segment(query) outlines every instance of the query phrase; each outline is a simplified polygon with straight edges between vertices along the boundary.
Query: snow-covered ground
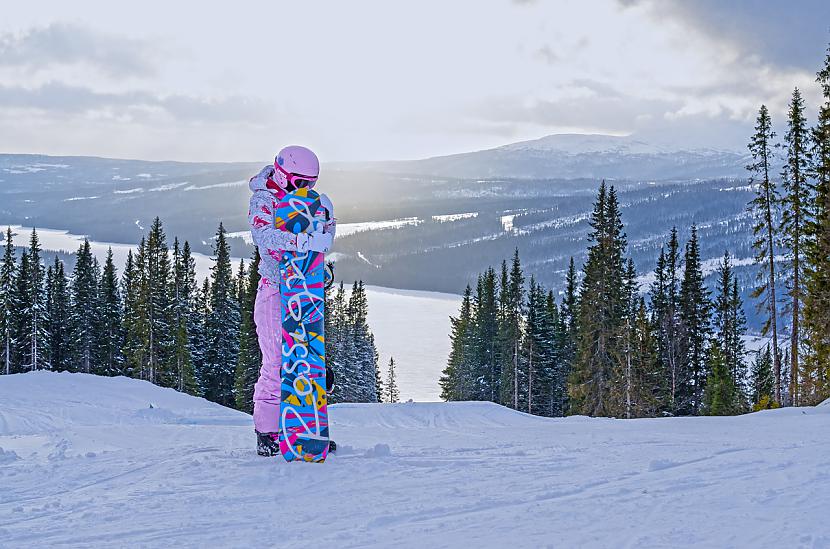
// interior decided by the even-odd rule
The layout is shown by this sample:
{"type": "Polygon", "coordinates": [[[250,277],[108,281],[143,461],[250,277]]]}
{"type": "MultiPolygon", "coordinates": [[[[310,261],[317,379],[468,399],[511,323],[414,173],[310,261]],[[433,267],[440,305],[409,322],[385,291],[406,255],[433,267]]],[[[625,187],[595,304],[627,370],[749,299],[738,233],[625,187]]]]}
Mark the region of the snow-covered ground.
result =
{"type": "Polygon", "coordinates": [[[305,547],[526,547],[805,547],[830,548],[826,511],[830,502],[830,406],[769,411],[740,417],[637,420],[536,418],[486,403],[370,405],[338,405],[331,407],[332,431],[342,450],[320,466],[255,456],[250,416],[137,380],[39,372],[0,377],[0,547],[305,547]]]}

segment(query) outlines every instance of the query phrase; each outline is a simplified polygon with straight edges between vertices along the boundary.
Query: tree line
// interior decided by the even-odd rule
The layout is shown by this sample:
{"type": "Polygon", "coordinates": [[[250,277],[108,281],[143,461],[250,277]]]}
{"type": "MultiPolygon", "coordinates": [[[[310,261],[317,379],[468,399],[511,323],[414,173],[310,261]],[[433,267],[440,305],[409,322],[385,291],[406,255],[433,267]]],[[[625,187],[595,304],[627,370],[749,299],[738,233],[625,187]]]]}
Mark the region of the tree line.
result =
{"type": "MultiPolygon", "coordinates": [[[[28,246],[17,257],[11,228],[7,228],[0,269],[0,346],[3,375],[40,370],[80,372],[109,376],[126,375],[251,412],[253,390],[262,361],[253,315],[258,283],[258,250],[247,264],[241,260],[235,273],[224,227],[220,224],[214,239],[214,263],[209,277],[198,283],[195,262],[189,243],[175,239],[170,250],[161,221],[157,218],[134,252],[130,250],[120,277],[110,249],[102,266],[94,256],[88,239],[80,245],[71,274],[58,257],[46,266],[36,230],[32,231],[28,246]]],[[[364,285],[359,280],[348,293],[341,282],[333,296],[326,292],[327,361],[335,372],[338,386],[332,401],[378,402],[382,389],[373,335],[367,323],[368,307],[364,285]]]]}
{"type": "Polygon", "coordinates": [[[759,310],[765,314],[764,334],[771,337],[770,359],[772,363],[774,383],[773,399],[776,403],[795,406],[816,404],[830,395],[830,260],[830,46],[823,65],[815,80],[821,86],[823,100],[813,127],[807,123],[804,98],[797,86],[793,91],[788,109],[786,131],[781,142],[777,142],[770,114],[766,106],[761,104],[749,146],[753,161],[748,167],[756,195],[749,208],[756,220],[754,228],[758,284],[754,292],[759,310]],[[780,348],[779,341],[785,331],[789,331],[787,344],[780,348]],[[779,162],[784,163],[780,173],[774,174],[779,162]]]}
{"type": "Polygon", "coordinates": [[[659,254],[651,282],[645,293],[628,251],[616,190],[602,182],[590,217],[587,260],[578,274],[572,258],[561,299],[531,279],[526,286],[517,249],[510,267],[503,261],[499,276],[492,267],[479,276],[474,290],[467,286],[458,316],[452,319],[451,352],[441,380],[442,397],[447,400],[488,400],[539,415],[583,414],[592,416],[647,417],[666,415],[730,414],[784,405],[812,405],[830,397],[830,131],[830,47],[823,67],[816,75],[824,97],[814,126],[807,125],[803,95],[796,87],[788,108],[787,129],[782,143],[776,143],[768,109],[762,105],[748,147],[753,159],[747,167],[756,196],[747,206],[753,219],[758,283],[752,295],[767,319],[762,333],[771,339],[748,366],[743,337],[746,331],[745,314],[729,251],[725,251],[717,269],[715,289],[706,287],[696,226],[691,227],[689,240],[682,246],[673,228],[659,254]],[[789,341],[783,349],[780,344],[785,334],[789,341]]]}
{"type": "Polygon", "coordinates": [[[696,227],[682,251],[675,229],[660,253],[647,296],[640,295],[641,284],[631,259],[626,257],[627,243],[616,190],[601,183],[589,222],[591,228],[587,259],[580,273],[571,259],[561,299],[533,279],[525,283],[518,249],[510,265],[503,261],[499,275],[491,268],[479,276],[475,291],[467,287],[458,317],[452,319],[452,350],[441,381],[442,397],[448,400],[491,400],[535,415],[554,416],[577,414],[633,418],[672,415],[736,413],[762,401],[771,389],[770,369],[753,368],[755,381],[747,386],[744,342],[745,318],[730,255],[725,253],[718,268],[718,282],[714,299],[704,282],[696,227]]]}

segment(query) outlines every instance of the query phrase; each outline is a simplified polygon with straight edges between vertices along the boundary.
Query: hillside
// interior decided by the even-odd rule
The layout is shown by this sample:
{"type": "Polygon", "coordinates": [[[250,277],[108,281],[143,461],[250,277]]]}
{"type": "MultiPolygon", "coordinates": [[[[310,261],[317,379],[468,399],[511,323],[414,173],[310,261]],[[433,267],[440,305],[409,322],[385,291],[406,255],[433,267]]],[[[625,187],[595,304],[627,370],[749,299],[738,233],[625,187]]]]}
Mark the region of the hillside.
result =
{"type": "Polygon", "coordinates": [[[391,173],[409,173],[464,178],[505,178],[552,179],[607,178],[641,180],[699,179],[725,177],[740,177],[745,174],[746,154],[727,150],[677,147],[646,142],[634,136],[567,134],[554,134],[534,140],[514,143],[491,149],[412,161],[374,163],[369,165],[391,173]]]}
{"type": "Polygon", "coordinates": [[[313,538],[296,507],[303,502],[326,524],[313,537],[323,547],[743,547],[747,546],[830,547],[824,511],[830,503],[830,477],[827,473],[830,406],[781,410],[728,418],[682,418],[626,421],[577,417],[552,420],[529,416],[486,403],[371,405],[332,406],[333,434],[343,450],[323,465],[291,464],[254,455],[250,416],[137,380],[41,372],[0,377],[0,539],[6,547],[112,547],[297,546],[313,538]]]}

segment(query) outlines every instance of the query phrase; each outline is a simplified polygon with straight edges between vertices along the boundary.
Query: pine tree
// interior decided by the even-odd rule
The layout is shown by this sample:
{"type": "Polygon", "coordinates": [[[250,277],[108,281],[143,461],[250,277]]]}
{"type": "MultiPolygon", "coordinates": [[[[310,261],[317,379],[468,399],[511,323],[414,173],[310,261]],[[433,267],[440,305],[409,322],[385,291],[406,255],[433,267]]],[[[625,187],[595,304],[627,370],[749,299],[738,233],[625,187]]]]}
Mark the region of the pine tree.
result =
{"type": "Polygon", "coordinates": [[[18,274],[14,250],[12,229],[8,227],[6,232],[3,258],[0,264],[0,333],[3,365],[5,374],[10,374],[12,370],[12,356],[15,341],[13,337],[16,330],[16,326],[14,313],[19,309],[18,298],[16,292],[18,274]]]}
{"type": "Polygon", "coordinates": [[[351,354],[350,330],[347,322],[346,311],[346,293],[344,284],[341,280],[331,300],[331,304],[327,303],[325,320],[326,324],[326,350],[327,366],[333,370],[337,389],[329,398],[329,403],[347,402],[353,390],[351,385],[354,378],[354,364],[347,359],[351,354]]]}
{"type": "Polygon", "coordinates": [[[655,272],[655,280],[650,289],[651,313],[655,325],[658,360],[663,371],[665,395],[660,398],[662,411],[673,414],[678,412],[678,395],[685,378],[682,368],[684,364],[680,338],[679,269],[680,255],[677,231],[674,226],[671,231],[667,249],[661,248],[655,272]]]}
{"type": "Polygon", "coordinates": [[[572,412],[595,416],[605,416],[614,412],[610,396],[612,380],[620,355],[620,343],[617,336],[622,332],[627,304],[624,298],[624,253],[626,241],[614,187],[607,190],[604,180],[601,185],[590,221],[591,231],[589,238],[588,258],[583,269],[584,275],[580,290],[578,323],[579,337],[576,364],[571,376],[569,391],[572,412]]]}
{"type": "Polygon", "coordinates": [[[18,280],[18,318],[17,337],[19,358],[17,362],[22,370],[29,370],[48,369],[48,321],[46,305],[45,271],[41,262],[41,252],[39,240],[34,228],[31,235],[29,249],[21,258],[20,274],[18,280]]]}
{"type": "Polygon", "coordinates": [[[125,361],[123,354],[124,339],[123,320],[122,316],[123,308],[116,267],[114,263],[112,248],[108,250],[98,288],[98,310],[94,324],[95,328],[95,362],[98,374],[111,376],[123,374],[125,361]]]}
{"type": "MultiPolygon", "coordinates": [[[[560,344],[561,348],[560,374],[565,380],[569,379],[575,363],[578,338],[578,280],[573,257],[571,256],[566,277],[566,286],[561,308],[560,322],[562,331],[560,344]]],[[[568,401],[567,388],[563,395],[563,414],[567,413],[568,401]]]]}
{"type": "Polygon", "coordinates": [[[658,351],[658,344],[653,325],[648,316],[645,299],[640,298],[636,305],[632,336],[633,341],[632,364],[632,394],[630,408],[630,417],[654,417],[665,409],[665,404],[662,400],[666,393],[666,382],[665,371],[660,362],[658,351]]]}
{"type": "Polygon", "coordinates": [[[472,288],[467,284],[462,301],[458,317],[450,317],[451,327],[451,349],[447,365],[439,382],[441,389],[441,398],[447,401],[467,400],[471,398],[471,385],[474,369],[473,334],[472,288]]]}
{"type": "Polygon", "coordinates": [[[751,372],[751,399],[753,412],[778,406],[773,399],[774,385],[771,350],[769,344],[757,352],[755,361],[753,362],[751,372]]]}
{"type": "Polygon", "coordinates": [[[64,371],[72,368],[70,349],[71,342],[70,319],[70,297],[64,265],[56,256],[53,264],[47,270],[47,308],[49,323],[48,329],[49,337],[49,361],[53,371],[64,371]]]}
{"type": "Polygon", "coordinates": [[[526,396],[528,413],[547,416],[562,416],[564,386],[562,376],[562,371],[559,364],[561,357],[557,332],[559,328],[558,310],[552,296],[531,277],[530,285],[527,296],[527,317],[522,360],[526,365],[527,388],[525,392],[526,396]]]}
{"type": "Polygon", "coordinates": [[[395,363],[394,358],[390,358],[390,360],[387,371],[387,380],[385,385],[386,393],[386,401],[390,403],[395,403],[399,402],[400,397],[396,379],[395,363]]]}
{"type": "Polygon", "coordinates": [[[214,251],[216,258],[212,271],[210,289],[210,309],[206,321],[206,348],[205,364],[206,376],[204,389],[206,398],[231,408],[235,403],[233,391],[239,345],[238,332],[240,323],[239,316],[238,298],[233,277],[229,246],[227,242],[224,226],[220,223],[216,236],[214,251]]]}
{"type": "Polygon", "coordinates": [[[123,299],[122,327],[124,338],[122,350],[124,361],[125,374],[135,377],[141,377],[144,365],[144,350],[143,346],[145,323],[141,313],[141,291],[143,276],[143,257],[146,244],[143,238],[139,245],[137,255],[133,255],[132,250],[128,251],[127,260],[121,282],[121,292],[123,299]]]}
{"type": "Polygon", "coordinates": [[[524,307],[524,277],[521,266],[518,249],[516,249],[513,258],[509,275],[505,279],[506,264],[503,264],[501,289],[499,299],[500,314],[498,335],[501,363],[501,371],[500,382],[501,394],[500,399],[502,404],[518,410],[520,398],[520,388],[523,384],[523,375],[520,369],[520,354],[522,327],[521,323],[524,307]]]}
{"type": "Polygon", "coordinates": [[[95,323],[99,313],[98,291],[99,287],[98,275],[88,238],[81,245],[76,255],[76,262],[71,281],[71,315],[70,322],[72,337],[71,357],[72,367],[75,371],[90,373],[97,372],[97,366],[94,362],[94,357],[97,353],[96,344],[95,323]]]}
{"type": "Polygon", "coordinates": [[[729,253],[726,251],[717,271],[717,293],[714,303],[714,314],[713,319],[715,330],[715,341],[722,355],[722,359],[732,377],[732,381],[734,386],[743,400],[746,371],[745,357],[746,353],[743,337],[746,332],[746,321],[740,296],[729,253]]]}
{"type": "Polygon", "coordinates": [[[809,190],[806,179],[809,168],[810,156],[808,146],[808,134],[804,112],[804,102],[798,87],[793,93],[788,114],[788,130],[784,138],[786,150],[786,162],[781,175],[784,189],[782,222],[780,227],[785,245],[789,253],[788,294],[790,298],[791,324],[790,363],[790,397],[792,405],[800,405],[799,388],[801,371],[800,356],[801,333],[800,326],[802,317],[801,304],[803,298],[804,254],[807,235],[806,227],[809,199],[809,190]]]}
{"type": "Polygon", "coordinates": [[[473,371],[471,377],[472,384],[469,396],[470,400],[479,400],[495,402],[499,402],[500,396],[501,362],[499,354],[499,320],[502,316],[499,312],[499,301],[507,301],[497,299],[496,272],[491,268],[485,271],[478,279],[476,290],[473,300],[473,345],[475,352],[473,371]]]}
{"type": "Polygon", "coordinates": [[[348,322],[350,334],[353,342],[353,359],[356,367],[352,386],[354,402],[380,402],[382,394],[382,385],[380,371],[378,365],[378,354],[374,341],[374,337],[368,326],[368,304],[364,285],[362,281],[356,281],[353,286],[347,307],[348,322]]]}
{"type": "Polygon", "coordinates": [[[175,342],[173,336],[173,301],[170,290],[172,286],[171,280],[172,268],[164,231],[160,219],[156,217],[147,237],[142,264],[143,272],[140,296],[140,312],[145,326],[143,343],[146,362],[143,378],[153,383],[169,387],[175,386],[175,377],[172,352],[175,342]]]}
{"type": "Polygon", "coordinates": [[[211,378],[207,364],[208,336],[207,323],[211,308],[210,303],[211,293],[210,280],[206,277],[196,293],[196,302],[194,306],[190,339],[191,343],[191,353],[196,377],[198,394],[204,395],[211,378]]]}
{"type": "Polygon", "coordinates": [[[811,157],[810,176],[814,183],[812,187],[813,196],[806,228],[808,236],[805,246],[804,297],[804,329],[807,346],[804,369],[804,381],[808,385],[803,392],[805,404],[815,404],[830,397],[830,303],[830,47],[828,47],[824,67],[816,74],[823,91],[824,101],[819,110],[817,123],[811,132],[811,157]]]}
{"type": "MultiPolygon", "coordinates": [[[[258,271],[260,258],[258,248],[255,247],[253,257],[241,290],[240,327],[239,351],[235,378],[234,393],[237,409],[250,413],[253,411],[253,399],[254,387],[258,379],[259,371],[262,364],[262,356],[259,346],[254,317],[254,310],[260,277],[258,271]]],[[[327,360],[329,359],[328,352],[329,347],[327,342],[327,360]]],[[[330,311],[326,310],[327,318],[330,311]]]]}
{"type": "Polygon", "coordinates": [[[191,255],[189,243],[185,242],[183,249],[180,249],[178,238],[175,237],[173,251],[173,269],[171,295],[172,299],[173,353],[173,386],[176,390],[190,394],[198,394],[198,389],[192,355],[191,330],[192,326],[195,286],[195,263],[191,255]]]}
{"type": "Polygon", "coordinates": [[[680,288],[679,300],[681,331],[680,346],[682,350],[683,363],[677,401],[679,414],[700,414],[703,404],[704,388],[709,372],[708,344],[711,332],[710,319],[711,304],[709,298],[709,292],[704,285],[696,226],[692,225],[689,243],[687,243],[684,259],[685,266],[680,288]]]}
{"type": "Polygon", "coordinates": [[[762,331],[764,335],[771,335],[775,386],[773,395],[775,402],[781,402],[781,365],[778,347],[778,319],[776,283],[775,247],[780,203],[775,183],[770,176],[771,164],[773,157],[773,140],[775,136],[767,107],[761,105],[755,128],[756,132],[751,139],[748,147],[754,161],[746,167],[750,174],[750,185],[756,185],[756,197],[749,203],[748,210],[754,214],[755,222],[753,229],[754,236],[755,262],[760,268],[758,272],[758,285],[752,293],[753,298],[759,299],[758,310],[766,314],[762,331]]]}
{"type": "Polygon", "coordinates": [[[719,345],[714,344],[709,355],[710,364],[702,411],[708,415],[734,415],[741,412],[740,397],[724,358],[719,345]]]}

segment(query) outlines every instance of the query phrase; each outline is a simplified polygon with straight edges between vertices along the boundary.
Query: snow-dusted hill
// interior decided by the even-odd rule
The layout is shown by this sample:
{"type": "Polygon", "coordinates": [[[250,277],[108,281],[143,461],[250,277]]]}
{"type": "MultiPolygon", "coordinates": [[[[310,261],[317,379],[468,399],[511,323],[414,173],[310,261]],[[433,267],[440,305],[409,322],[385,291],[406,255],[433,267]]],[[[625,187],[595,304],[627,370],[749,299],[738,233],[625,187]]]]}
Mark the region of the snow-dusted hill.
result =
{"type": "Polygon", "coordinates": [[[254,455],[250,416],[136,380],[38,372],[0,378],[0,547],[295,547],[313,544],[323,547],[830,547],[825,511],[830,503],[829,443],[830,406],[773,411],[733,418],[690,418],[628,421],[584,418],[540,419],[485,403],[332,406],[333,434],[343,450],[322,465],[290,464],[254,455]],[[308,522],[316,515],[318,532],[312,535],[308,522]]]}
{"type": "Polygon", "coordinates": [[[373,165],[392,173],[432,174],[437,176],[469,178],[522,178],[567,179],[590,178],[647,180],[661,180],[730,177],[744,177],[747,158],[745,153],[718,149],[679,147],[647,142],[634,136],[619,136],[595,134],[554,134],[539,139],[514,143],[492,149],[412,161],[374,163],[373,165]]]}

